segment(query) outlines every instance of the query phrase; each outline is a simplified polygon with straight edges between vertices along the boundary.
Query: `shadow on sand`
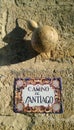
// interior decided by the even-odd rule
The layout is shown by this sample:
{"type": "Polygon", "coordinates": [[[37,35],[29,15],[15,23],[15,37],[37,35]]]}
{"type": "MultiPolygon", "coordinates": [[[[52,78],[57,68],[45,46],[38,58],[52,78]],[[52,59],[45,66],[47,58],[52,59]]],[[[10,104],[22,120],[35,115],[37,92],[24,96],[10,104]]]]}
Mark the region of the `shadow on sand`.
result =
{"type": "Polygon", "coordinates": [[[28,60],[38,55],[39,54],[35,51],[33,49],[31,45],[31,41],[29,40],[24,40],[25,37],[27,33],[25,30],[20,27],[19,26],[17,20],[16,21],[16,26],[10,33],[6,35],[3,39],[4,43],[5,42],[9,44],[4,47],[0,49],[0,66],[8,65],[17,63],[28,60]]]}

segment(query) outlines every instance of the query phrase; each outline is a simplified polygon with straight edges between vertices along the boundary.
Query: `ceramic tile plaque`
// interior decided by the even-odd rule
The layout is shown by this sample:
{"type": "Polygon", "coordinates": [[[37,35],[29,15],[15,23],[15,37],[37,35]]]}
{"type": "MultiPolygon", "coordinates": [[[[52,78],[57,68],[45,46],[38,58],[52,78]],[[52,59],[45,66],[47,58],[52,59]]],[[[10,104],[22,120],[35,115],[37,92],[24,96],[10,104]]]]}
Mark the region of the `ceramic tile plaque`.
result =
{"type": "Polygon", "coordinates": [[[61,113],[63,112],[62,103],[62,87],[61,78],[52,78],[54,79],[48,78],[33,78],[35,79],[29,78],[22,79],[18,78],[20,79],[15,79],[14,88],[14,111],[17,112],[29,112],[38,113],[36,112],[41,113],[61,113]]]}

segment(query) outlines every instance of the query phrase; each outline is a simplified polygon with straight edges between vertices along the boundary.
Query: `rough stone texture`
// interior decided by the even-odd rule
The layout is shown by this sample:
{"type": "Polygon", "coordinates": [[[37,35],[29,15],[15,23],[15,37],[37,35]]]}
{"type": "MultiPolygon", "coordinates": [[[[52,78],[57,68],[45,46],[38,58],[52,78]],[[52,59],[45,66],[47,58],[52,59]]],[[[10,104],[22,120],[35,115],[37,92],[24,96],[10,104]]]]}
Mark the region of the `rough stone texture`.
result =
{"type": "Polygon", "coordinates": [[[57,130],[72,130],[74,129],[73,124],[74,126],[74,113],[73,109],[74,109],[73,103],[74,99],[74,93],[73,89],[74,85],[74,27],[74,4],[73,0],[42,0],[44,1],[36,0],[0,0],[0,130],[52,130],[56,129],[57,130]],[[29,76],[33,77],[34,76],[39,77],[42,75],[48,77],[62,77],[63,91],[63,97],[64,113],[60,115],[59,113],[58,115],[52,114],[26,114],[28,113],[22,114],[17,114],[13,112],[13,90],[14,78],[19,77],[29,77],[29,76]],[[40,57],[32,48],[30,42],[31,44],[31,34],[27,27],[26,20],[31,18],[41,24],[46,24],[51,25],[57,29],[58,30],[59,38],[59,45],[56,50],[53,50],[53,54],[51,60],[41,61],[40,57]]]}

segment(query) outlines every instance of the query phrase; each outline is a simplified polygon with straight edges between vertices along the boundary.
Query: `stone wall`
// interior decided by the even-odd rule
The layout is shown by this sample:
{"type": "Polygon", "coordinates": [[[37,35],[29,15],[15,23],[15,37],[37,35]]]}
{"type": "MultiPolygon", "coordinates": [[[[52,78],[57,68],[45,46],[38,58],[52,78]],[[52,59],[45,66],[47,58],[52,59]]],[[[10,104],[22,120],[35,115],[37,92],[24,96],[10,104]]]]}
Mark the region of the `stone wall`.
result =
{"type": "Polygon", "coordinates": [[[56,129],[57,130],[73,130],[74,119],[73,110],[73,98],[74,94],[73,90],[74,82],[74,65],[73,67],[74,61],[74,28],[73,30],[74,24],[74,4],[73,0],[0,0],[0,130],[52,130],[56,129]],[[31,77],[29,76],[41,77],[41,75],[45,76],[46,77],[60,77],[62,78],[63,90],[63,102],[64,110],[63,114],[35,114],[29,113],[19,114],[14,112],[13,109],[13,92],[14,78],[19,77],[31,77]],[[31,44],[31,37],[32,33],[30,31],[27,27],[26,20],[30,20],[28,19],[32,19],[36,21],[41,25],[47,24],[52,26],[57,29],[59,36],[59,46],[58,46],[56,51],[53,51],[53,56],[50,60],[42,61],[39,54],[32,49],[31,44]]]}

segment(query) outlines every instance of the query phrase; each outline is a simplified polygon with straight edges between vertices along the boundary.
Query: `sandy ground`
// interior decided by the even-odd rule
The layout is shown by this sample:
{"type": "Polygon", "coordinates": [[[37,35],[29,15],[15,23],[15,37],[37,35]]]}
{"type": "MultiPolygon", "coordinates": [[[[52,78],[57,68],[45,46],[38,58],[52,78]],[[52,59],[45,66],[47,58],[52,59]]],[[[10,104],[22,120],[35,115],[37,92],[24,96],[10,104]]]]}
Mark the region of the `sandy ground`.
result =
{"type": "Polygon", "coordinates": [[[73,0],[0,0],[0,130],[52,130],[56,129],[57,130],[72,130],[74,129],[73,124],[74,126],[74,113],[73,109],[74,93],[73,89],[74,85],[74,27],[74,4],[73,0]],[[46,77],[60,77],[62,78],[63,90],[63,102],[64,112],[65,113],[56,115],[54,114],[34,114],[30,113],[22,114],[17,114],[13,112],[13,92],[14,78],[19,77],[27,77],[32,76],[39,77],[42,75],[46,77]],[[38,22],[43,25],[45,24],[50,25],[57,29],[59,36],[59,46],[58,46],[56,51],[53,50],[53,55],[51,59],[49,60],[42,61],[37,53],[32,49],[31,44],[31,35],[32,35],[27,27],[26,20],[28,19],[32,19],[38,22]]]}

